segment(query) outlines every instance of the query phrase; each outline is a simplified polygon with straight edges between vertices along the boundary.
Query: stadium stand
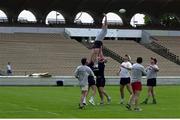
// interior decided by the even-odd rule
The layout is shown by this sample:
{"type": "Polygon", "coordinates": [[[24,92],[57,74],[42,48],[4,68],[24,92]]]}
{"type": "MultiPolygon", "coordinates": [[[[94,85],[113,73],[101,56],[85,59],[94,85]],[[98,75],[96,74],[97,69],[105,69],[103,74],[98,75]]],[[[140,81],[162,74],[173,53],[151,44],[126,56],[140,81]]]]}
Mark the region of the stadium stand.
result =
{"type": "Polygon", "coordinates": [[[179,48],[180,42],[180,37],[155,37],[159,40],[157,41],[156,42],[164,46],[170,50],[172,52],[179,56],[180,56],[180,46],[179,48]]]}
{"type": "Polygon", "coordinates": [[[164,58],[153,52],[141,45],[132,40],[118,40],[120,41],[105,40],[104,43],[105,46],[115,52],[121,56],[125,56],[123,55],[128,54],[132,57],[132,61],[133,63],[135,62],[137,57],[143,57],[144,61],[143,65],[147,66],[149,63],[150,57],[156,57],[158,61],[158,64],[161,70],[160,69],[159,75],[164,76],[178,76],[180,72],[180,66],[175,64],[176,63],[171,62],[164,58]]]}
{"type": "MultiPolygon", "coordinates": [[[[39,73],[48,72],[52,75],[67,76],[72,76],[75,68],[80,64],[80,59],[83,57],[89,57],[90,53],[90,50],[89,50],[75,40],[67,39],[63,35],[57,34],[37,34],[25,33],[5,34],[1,33],[0,36],[0,68],[1,70],[5,70],[6,65],[8,61],[12,63],[14,74],[15,75],[22,75],[26,74],[39,73]]],[[[114,69],[118,64],[117,62],[110,58],[109,57],[109,62],[107,64],[106,74],[109,75],[115,75],[118,68],[114,69]]]]}

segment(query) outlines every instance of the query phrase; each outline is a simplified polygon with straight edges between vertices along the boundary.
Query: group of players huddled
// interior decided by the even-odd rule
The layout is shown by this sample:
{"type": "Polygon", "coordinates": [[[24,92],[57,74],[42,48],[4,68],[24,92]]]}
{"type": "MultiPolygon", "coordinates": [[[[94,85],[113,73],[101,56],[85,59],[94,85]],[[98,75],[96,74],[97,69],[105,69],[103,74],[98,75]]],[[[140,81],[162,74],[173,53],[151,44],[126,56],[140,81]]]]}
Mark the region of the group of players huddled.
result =
{"type": "MultiPolygon", "coordinates": [[[[92,89],[93,93],[89,100],[89,104],[96,105],[95,100],[96,92],[96,88],[98,88],[99,95],[101,100],[99,104],[103,105],[105,101],[105,96],[109,105],[111,101],[111,98],[107,93],[104,88],[105,84],[105,77],[104,72],[105,68],[105,64],[107,61],[103,54],[102,50],[103,48],[103,44],[102,42],[107,33],[108,24],[107,23],[107,18],[106,14],[103,14],[105,19],[102,28],[101,32],[97,35],[93,46],[91,55],[89,61],[86,57],[81,59],[81,64],[83,65],[78,66],[75,71],[75,77],[79,80],[79,84],[81,89],[81,96],[80,101],[79,108],[82,109],[87,105],[86,100],[87,97],[90,89],[92,89]]],[[[156,85],[156,81],[157,73],[159,70],[156,58],[151,57],[150,60],[150,64],[145,68],[142,64],[143,60],[142,57],[138,57],[136,61],[136,63],[132,64],[131,62],[131,58],[129,55],[125,55],[124,58],[124,62],[120,64],[120,69],[118,73],[120,76],[120,104],[124,104],[127,109],[130,110],[140,111],[142,110],[139,106],[139,99],[140,93],[142,89],[142,76],[147,76],[148,95],[146,99],[141,103],[143,104],[147,104],[150,97],[152,96],[153,100],[153,104],[156,104],[155,94],[154,93],[154,89],[153,89],[156,85]],[[129,100],[127,104],[125,104],[124,95],[124,88],[126,87],[130,94],[130,96],[129,100]]]]}

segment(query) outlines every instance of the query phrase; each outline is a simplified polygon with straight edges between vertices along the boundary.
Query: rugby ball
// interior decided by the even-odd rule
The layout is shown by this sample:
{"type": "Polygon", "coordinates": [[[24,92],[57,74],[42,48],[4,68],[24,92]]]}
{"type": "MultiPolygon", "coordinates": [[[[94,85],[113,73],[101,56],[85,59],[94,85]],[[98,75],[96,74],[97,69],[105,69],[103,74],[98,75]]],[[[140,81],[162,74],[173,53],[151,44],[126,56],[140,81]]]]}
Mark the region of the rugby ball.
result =
{"type": "Polygon", "coordinates": [[[126,10],[122,8],[122,9],[119,10],[120,13],[125,13],[126,11],[126,10]]]}

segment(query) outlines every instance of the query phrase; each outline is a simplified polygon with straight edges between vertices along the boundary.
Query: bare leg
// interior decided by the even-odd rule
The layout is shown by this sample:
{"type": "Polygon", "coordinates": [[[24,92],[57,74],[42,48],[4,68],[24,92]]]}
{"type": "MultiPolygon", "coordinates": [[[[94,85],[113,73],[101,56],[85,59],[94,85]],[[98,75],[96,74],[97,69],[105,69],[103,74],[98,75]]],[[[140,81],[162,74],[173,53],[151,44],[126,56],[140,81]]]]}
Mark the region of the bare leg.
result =
{"type": "Polygon", "coordinates": [[[94,85],[90,88],[92,88],[94,98],[96,95],[96,86],[94,85]]]}
{"type": "Polygon", "coordinates": [[[89,100],[89,104],[90,103],[93,105],[95,105],[95,101],[94,101],[96,94],[96,87],[97,86],[93,85],[91,87],[93,93],[89,100]]]}
{"type": "Polygon", "coordinates": [[[152,95],[152,87],[150,86],[148,86],[147,97],[142,103],[143,104],[147,104],[149,99],[152,95]]]}
{"type": "Polygon", "coordinates": [[[91,57],[90,58],[90,62],[91,60],[94,64],[96,62],[99,54],[100,49],[98,48],[94,48],[96,49],[92,49],[91,57]]]}
{"type": "Polygon", "coordinates": [[[103,46],[101,46],[98,57],[102,58],[103,59],[104,59],[103,50],[103,46]]]}
{"type": "Polygon", "coordinates": [[[126,87],[130,95],[132,94],[132,88],[130,84],[129,85],[128,83],[126,87]]]}
{"type": "Polygon", "coordinates": [[[135,91],[135,108],[139,108],[139,101],[140,91],[135,91]]]}
{"type": "Polygon", "coordinates": [[[157,104],[154,91],[154,87],[153,86],[151,92],[153,100],[153,104],[157,104]]]}
{"type": "Polygon", "coordinates": [[[125,86],[124,85],[120,85],[120,92],[121,100],[121,104],[125,103],[124,102],[124,88],[125,86]]]}
{"type": "Polygon", "coordinates": [[[98,90],[101,101],[100,104],[104,104],[104,95],[103,95],[101,87],[98,87],[98,90]]]}
{"type": "Polygon", "coordinates": [[[87,95],[87,91],[82,91],[81,94],[80,103],[80,107],[81,107],[85,106],[83,104],[84,99],[87,95]]]}
{"type": "Polygon", "coordinates": [[[104,87],[100,87],[100,89],[102,93],[103,96],[105,96],[109,104],[111,102],[111,98],[110,97],[105,90],[104,87]]]}

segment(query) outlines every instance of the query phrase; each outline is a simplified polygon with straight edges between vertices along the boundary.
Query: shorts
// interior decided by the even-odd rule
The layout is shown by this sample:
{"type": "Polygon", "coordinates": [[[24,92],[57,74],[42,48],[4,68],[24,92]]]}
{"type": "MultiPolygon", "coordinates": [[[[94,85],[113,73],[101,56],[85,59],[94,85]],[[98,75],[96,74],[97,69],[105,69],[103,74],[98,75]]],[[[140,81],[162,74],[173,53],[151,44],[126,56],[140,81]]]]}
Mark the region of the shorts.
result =
{"type": "Polygon", "coordinates": [[[93,71],[94,75],[97,76],[99,75],[99,69],[98,68],[94,68],[93,71]]]}
{"type": "Polygon", "coordinates": [[[82,92],[83,91],[88,91],[88,85],[84,85],[86,86],[80,86],[82,92]]]}
{"type": "Polygon", "coordinates": [[[103,44],[102,41],[95,41],[94,44],[93,48],[102,48],[100,47],[104,45],[103,44]]]}
{"type": "Polygon", "coordinates": [[[100,77],[98,78],[97,78],[96,82],[96,86],[99,87],[104,87],[105,85],[105,78],[100,77]]]}
{"type": "Polygon", "coordinates": [[[152,86],[152,87],[156,86],[156,78],[151,78],[153,79],[148,79],[147,82],[147,86],[152,86]]]}
{"type": "Polygon", "coordinates": [[[121,78],[120,81],[120,85],[125,85],[130,84],[130,77],[126,78],[121,78]]]}
{"type": "Polygon", "coordinates": [[[131,84],[133,91],[134,94],[135,92],[136,91],[141,91],[142,90],[142,86],[141,82],[135,82],[131,84]]]}
{"type": "Polygon", "coordinates": [[[7,74],[12,74],[12,71],[11,70],[7,70],[7,74]]]}
{"type": "Polygon", "coordinates": [[[89,75],[88,80],[89,87],[93,85],[96,85],[95,81],[93,76],[90,76],[89,75]]]}

